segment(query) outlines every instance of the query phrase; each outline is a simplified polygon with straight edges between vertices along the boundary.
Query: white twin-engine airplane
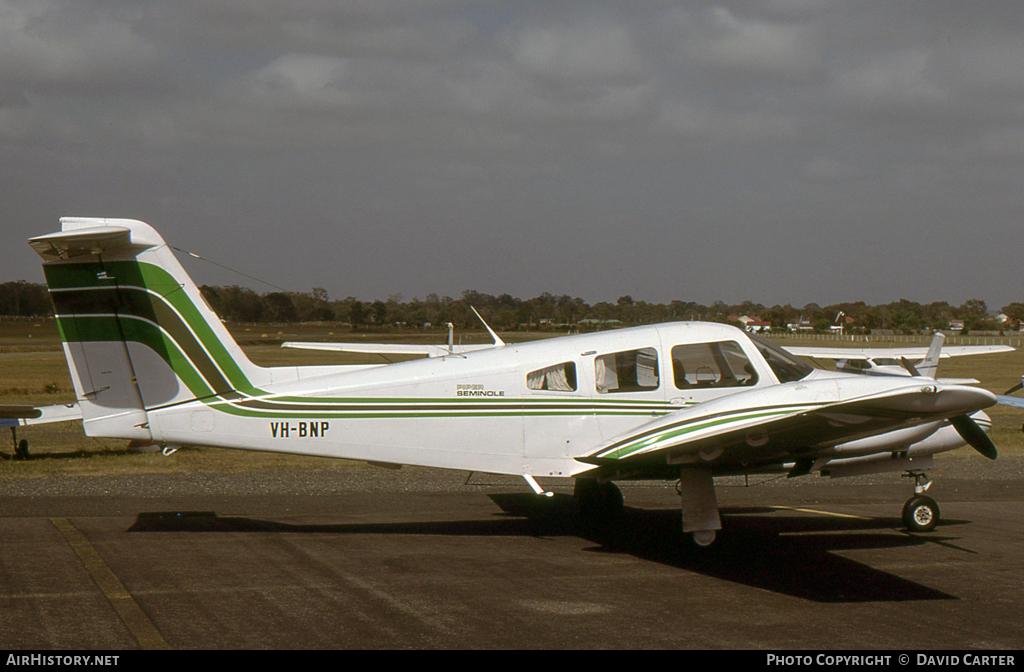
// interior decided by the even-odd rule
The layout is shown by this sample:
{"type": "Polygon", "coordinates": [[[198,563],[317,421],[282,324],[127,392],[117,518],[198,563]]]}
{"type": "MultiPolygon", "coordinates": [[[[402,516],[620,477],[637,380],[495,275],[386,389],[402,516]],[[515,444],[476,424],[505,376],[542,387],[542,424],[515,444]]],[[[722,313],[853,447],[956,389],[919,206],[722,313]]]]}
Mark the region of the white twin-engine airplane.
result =
{"type": "MultiPolygon", "coordinates": [[[[836,360],[836,370],[866,375],[882,375],[923,376],[935,378],[940,359],[976,355],[1000,353],[1014,351],[1013,347],[1005,345],[943,346],[946,335],[936,332],[929,348],[913,347],[877,348],[787,346],[786,350],[797,355],[818,359],[836,360]]],[[[938,379],[942,382],[965,384],[977,384],[977,379],[948,379],[938,379]]]]}
{"type": "Polygon", "coordinates": [[[87,435],[157,442],[171,448],[185,444],[280,452],[521,476],[540,495],[547,494],[534,478],[540,476],[573,477],[580,512],[599,519],[619,512],[624,504],[615,479],[676,479],[682,502],[682,527],[700,545],[710,544],[721,527],[714,476],[774,472],[797,476],[817,472],[831,477],[907,470],[917,477],[916,495],[904,506],[904,520],[912,530],[932,530],[940,515],[935,501],[923,495],[933,455],[969,444],[993,460],[997,450],[982,429],[991,423],[981,409],[994,404],[995,396],[982,389],[941,383],[926,377],[871,377],[815,369],[767,341],[722,324],[672,323],[551,339],[376,366],[259,367],[250,362],[203,299],[160,235],[146,223],[122,219],[62,218],[62,231],[29,240],[41,257],[87,435]]]}

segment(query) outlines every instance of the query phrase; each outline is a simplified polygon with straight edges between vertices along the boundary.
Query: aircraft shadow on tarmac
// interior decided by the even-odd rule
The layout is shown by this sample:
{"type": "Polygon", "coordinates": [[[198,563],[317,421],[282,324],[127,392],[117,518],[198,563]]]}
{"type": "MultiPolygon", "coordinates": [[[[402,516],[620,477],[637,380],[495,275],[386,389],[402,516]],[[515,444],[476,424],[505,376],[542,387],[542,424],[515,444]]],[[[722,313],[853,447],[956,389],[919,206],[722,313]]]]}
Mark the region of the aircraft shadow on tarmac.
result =
{"type": "MultiPolygon", "coordinates": [[[[529,493],[489,495],[503,511],[491,520],[344,524],[297,524],[244,517],[221,516],[209,511],[139,513],[129,532],[250,532],[401,535],[578,537],[596,544],[584,552],[629,554],[641,559],[790,596],[825,603],[943,600],[959,598],[838,555],[837,551],[901,548],[936,543],[968,553],[972,552],[954,545],[956,539],[939,534],[915,535],[900,532],[901,522],[897,519],[836,518],[812,515],[780,515],[778,510],[769,508],[722,508],[724,530],[710,548],[698,548],[682,532],[678,509],[626,509],[615,522],[593,526],[579,515],[573,497],[558,494],[550,498],[539,498],[529,493]]],[[[963,524],[967,521],[946,520],[944,526],[963,524]]]]}

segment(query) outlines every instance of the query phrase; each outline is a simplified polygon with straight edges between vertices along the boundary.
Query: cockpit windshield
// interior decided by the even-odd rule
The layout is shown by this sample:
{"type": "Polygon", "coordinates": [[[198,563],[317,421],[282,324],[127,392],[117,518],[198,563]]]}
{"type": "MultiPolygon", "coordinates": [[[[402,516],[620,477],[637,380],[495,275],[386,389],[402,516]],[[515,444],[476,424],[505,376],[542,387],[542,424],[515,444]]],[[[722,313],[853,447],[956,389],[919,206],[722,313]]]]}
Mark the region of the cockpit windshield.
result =
{"type": "Polygon", "coordinates": [[[791,354],[764,338],[756,335],[750,334],[749,336],[781,383],[797,381],[804,378],[814,371],[813,367],[797,357],[791,354]]]}

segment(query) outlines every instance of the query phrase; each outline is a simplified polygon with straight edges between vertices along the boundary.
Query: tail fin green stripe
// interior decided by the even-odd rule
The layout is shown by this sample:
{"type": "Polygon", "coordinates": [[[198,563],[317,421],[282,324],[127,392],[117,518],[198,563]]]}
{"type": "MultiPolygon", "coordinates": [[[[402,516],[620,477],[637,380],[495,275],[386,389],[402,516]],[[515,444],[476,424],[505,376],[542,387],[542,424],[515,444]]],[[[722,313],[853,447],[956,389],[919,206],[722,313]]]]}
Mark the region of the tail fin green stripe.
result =
{"type": "Polygon", "coordinates": [[[120,341],[122,337],[129,341],[140,343],[149,347],[165,361],[195,397],[202,398],[211,396],[214,392],[192,362],[160,328],[147,322],[130,318],[120,319],[120,326],[116,317],[104,315],[77,315],[58,317],[58,325],[66,342],[87,342],[120,341]]]}
{"type": "MultiPolygon", "coordinates": [[[[201,371],[218,393],[236,389],[250,389],[252,385],[248,378],[211,328],[200,311],[171,275],[158,266],[132,261],[113,262],[57,263],[44,265],[48,285],[59,313],[62,306],[77,315],[83,312],[114,312],[156,322],[177,344],[179,351],[186,354],[195,370],[201,371]]],[[[153,348],[154,342],[140,341],[153,348]]]]}
{"type": "MultiPolygon", "coordinates": [[[[174,310],[158,297],[138,288],[126,287],[122,288],[101,288],[93,290],[59,290],[51,294],[58,315],[104,315],[121,317],[124,324],[131,316],[160,325],[218,393],[227,393],[233,388],[174,310]]],[[[145,342],[159,353],[158,343],[145,342]]]]}

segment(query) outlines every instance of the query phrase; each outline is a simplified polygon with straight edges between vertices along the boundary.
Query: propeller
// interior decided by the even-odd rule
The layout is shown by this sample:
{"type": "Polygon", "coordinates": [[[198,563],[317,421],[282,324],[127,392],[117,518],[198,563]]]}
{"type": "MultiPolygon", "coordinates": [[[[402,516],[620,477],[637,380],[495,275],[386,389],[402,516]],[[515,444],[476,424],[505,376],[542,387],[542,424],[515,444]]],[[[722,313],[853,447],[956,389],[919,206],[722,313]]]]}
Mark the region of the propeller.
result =
{"type": "Polygon", "coordinates": [[[901,357],[900,360],[901,365],[913,376],[918,377],[921,375],[913,364],[905,357],[901,357]]]}
{"type": "Polygon", "coordinates": [[[1005,395],[1010,395],[1019,390],[1024,388],[1024,376],[1022,376],[1022,382],[1012,387],[1003,394],[1005,395]]]}
{"type": "Polygon", "coordinates": [[[995,445],[988,436],[975,421],[966,415],[961,415],[950,418],[950,422],[962,438],[971,446],[981,454],[991,460],[995,460],[998,454],[995,445]]]}

